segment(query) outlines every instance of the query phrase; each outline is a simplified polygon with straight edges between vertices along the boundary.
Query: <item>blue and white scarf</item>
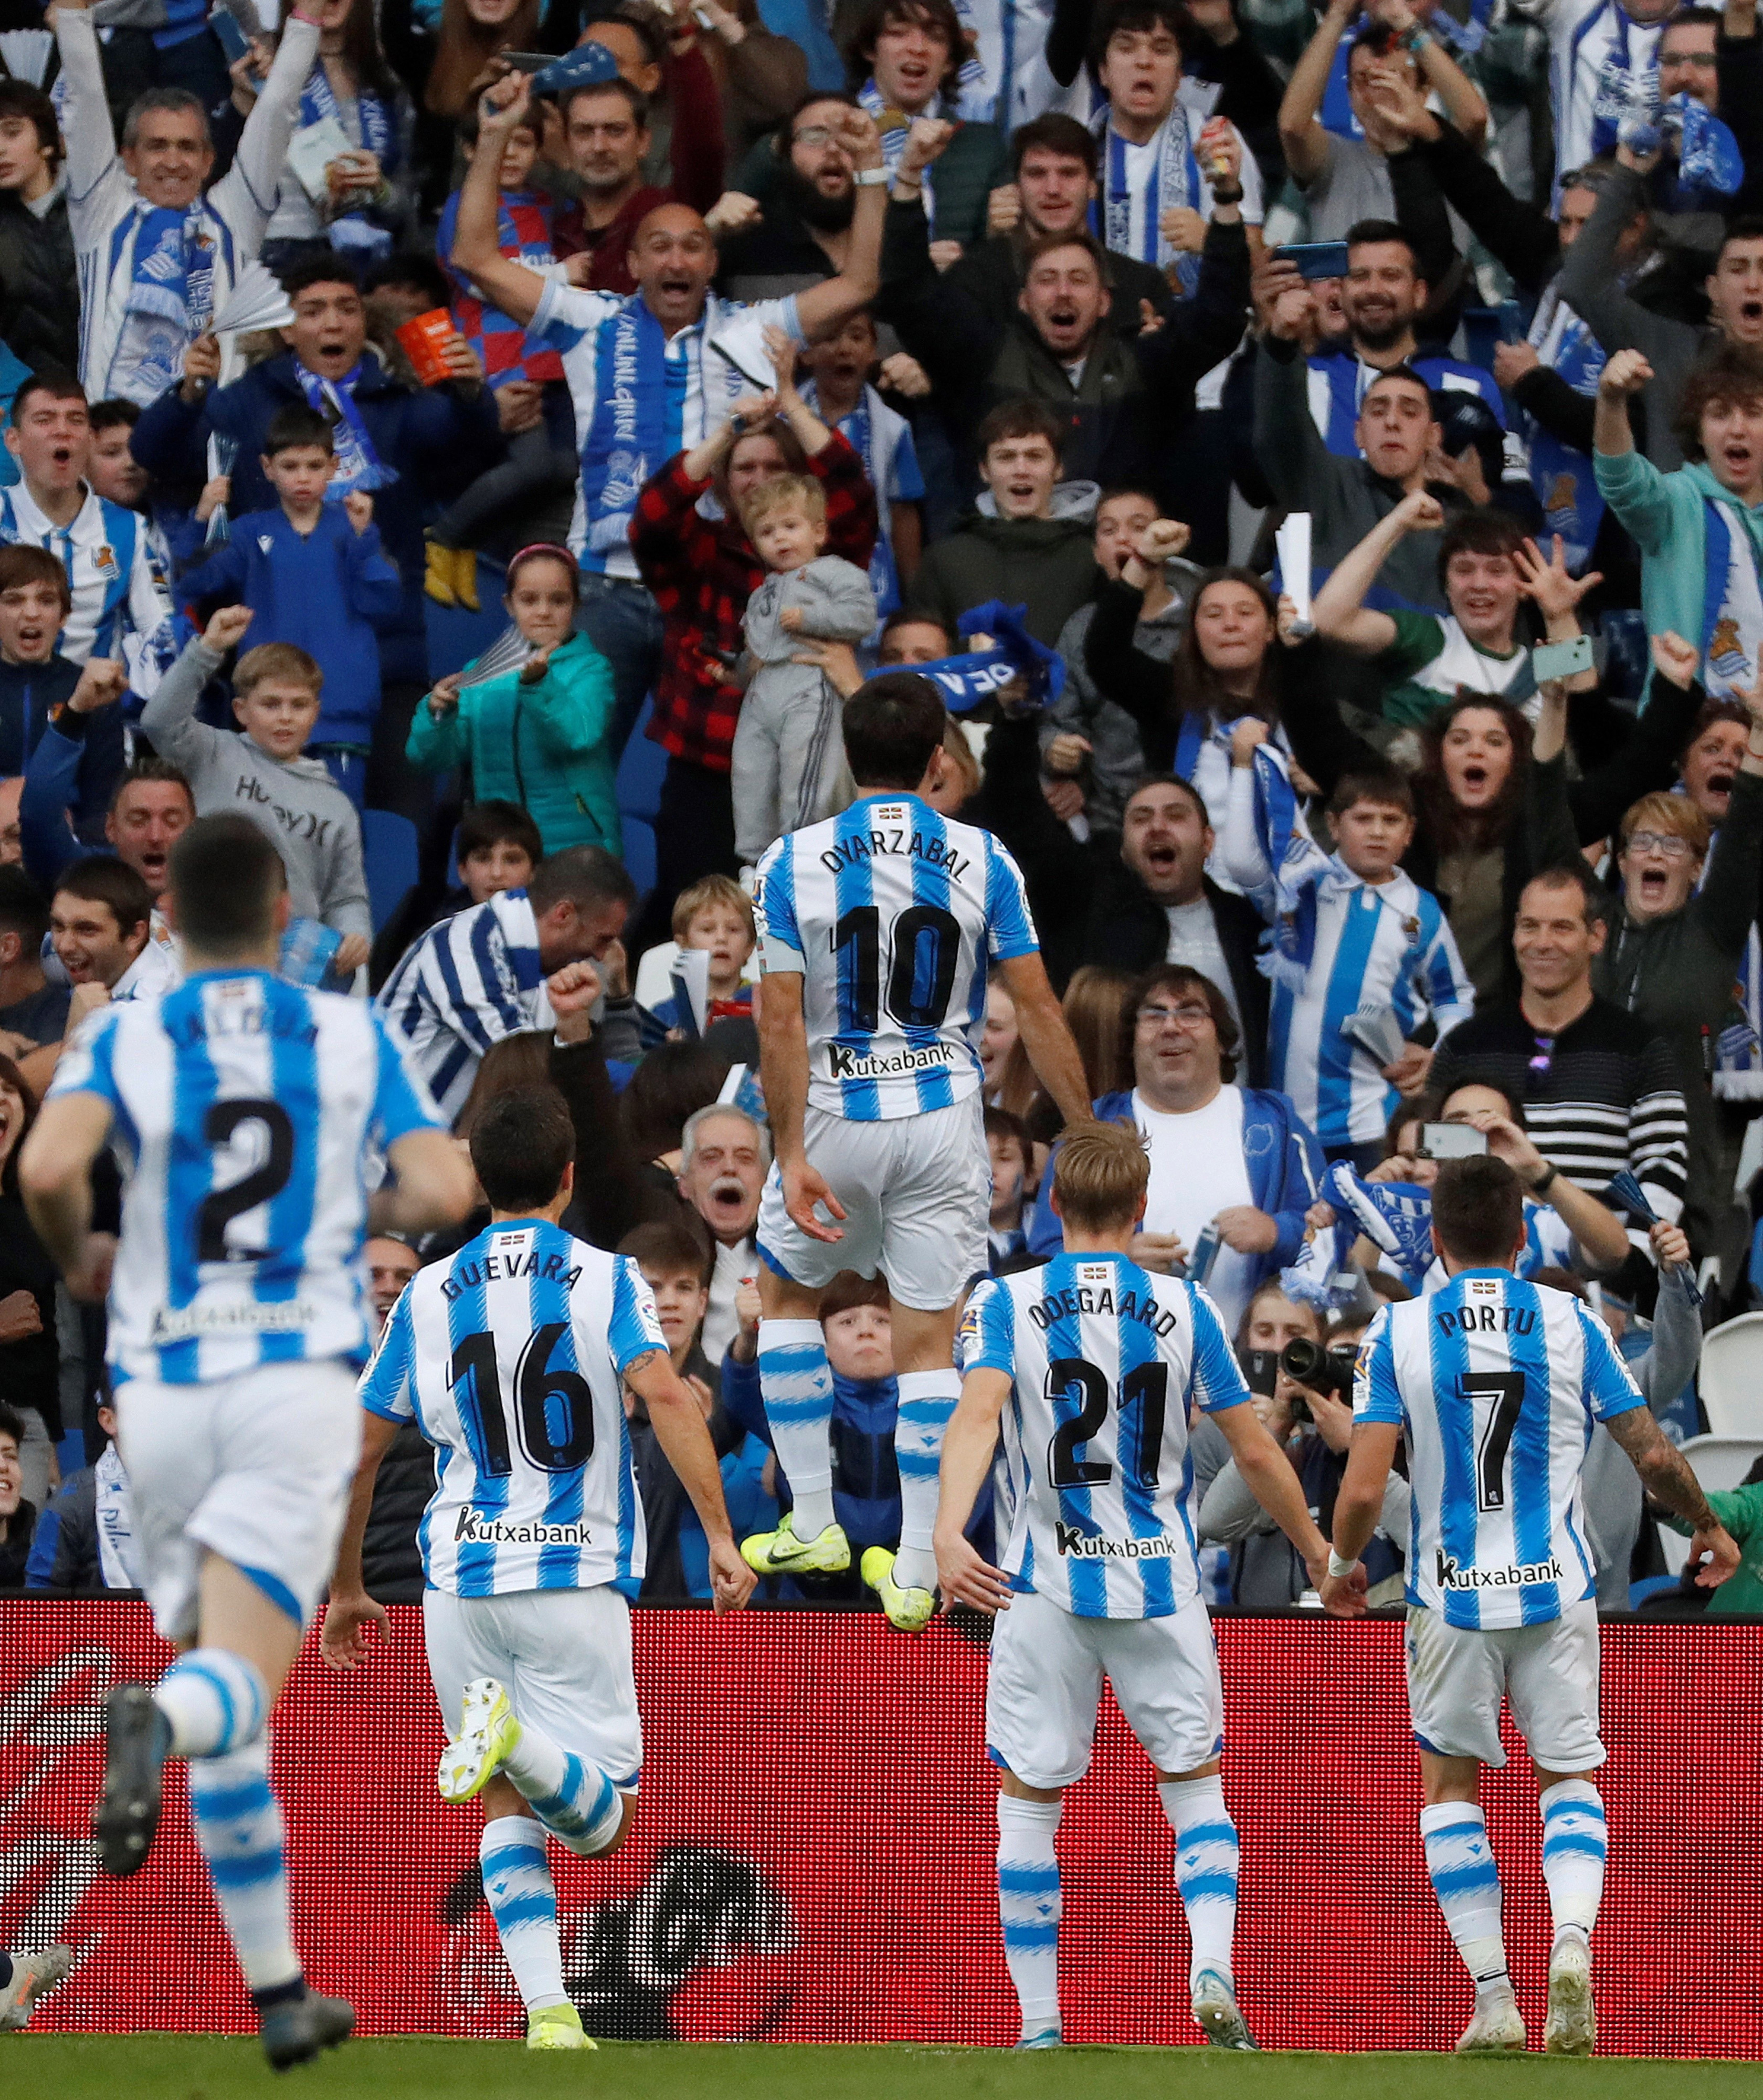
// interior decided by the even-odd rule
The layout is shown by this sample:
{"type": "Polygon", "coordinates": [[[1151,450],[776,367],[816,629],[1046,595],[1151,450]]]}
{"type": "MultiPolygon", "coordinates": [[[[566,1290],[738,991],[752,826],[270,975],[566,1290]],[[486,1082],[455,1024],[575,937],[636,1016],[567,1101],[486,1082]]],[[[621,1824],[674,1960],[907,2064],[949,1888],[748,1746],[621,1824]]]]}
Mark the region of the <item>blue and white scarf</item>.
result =
{"type": "MultiPolygon", "coordinates": [[[[589,550],[602,554],[628,546],[629,527],[641,487],[666,457],[665,425],[668,380],[666,334],[639,295],[628,299],[618,314],[601,326],[596,342],[595,409],[581,456],[582,493],[589,550]]],[[[708,395],[709,368],[706,362],[705,429],[716,426],[708,395]]]]}
{"type": "Polygon", "coordinates": [[[94,1466],[95,1514],[101,1578],[106,1590],[126,1590],[141,1586],[129,1482],[119,1454],[113,1443],[108,1445],[94,1466]]]}
{"type": "Polygon", "coordinates": [[[148,315],[176,323],[192,339],[204,331],[214,311],[214,270],[216,247],[201,198],[187,210],[140,206],[133,258],[133,276],[126,302],[130,312],[148,315]]]}
{"type": "Polygon", "coordinates": [[[1061,658],[1026,632],[1025,606],[1007,607],[999,601],[989,601],[960,615],[959,625],[963,636],[985,634],[993,645],[988,649],[910,667],[937,684],[950,713],[967,713],[1016,680],[1024,682],[1027,703],[1042,707],[1056,702],[1062,692],[1066,668],[1061,658]]]}
{"type": "MultiPolygon", "coordinates": [[[[1577,571],[1589,560],[1605,510],[1589,457],[1562,442],[1526,412],[1523,414],[1533,488],[1545,514],[1549,532],[1562,536],[1569,567],[1577,571]]],[[[1540,362],[1578,393],[1593,397],[1608,355],[1583,320],[1561,299],[1557,285],[1552,283],[1545,292],[1527,337],[1540,362]]]]}
{"type": "MultiPolygon", "coordinates": [[[[1207,197],[1192,146],[1188,112],[1178,100],[1152,143],[1151,177],[1143,197],[1143,218],[1135,237],[1135,195],[1128,178],[1129,152],[1137,151],[1103,118],[1104,190],[1100,201],[1101,236],[1108,249],[1167,269],[1174,266],[1182,291],[1190,294],[1197,285],[1201,258],[1174,249],[1161,237],[1161,213],[1174,207],[1205,210],[1207,197]]],[[[1091,205],[1092,225],[1099,207],[1091,205]]]]}
{"type": "Polygon", "coordinates": [[[356,490],[368,492],[391,484],[399,479],[397,471],[381,461],[354,396],[364,368],[359,363],[340,380],[333,382],[309,371],[296,360],[295,377],[309,405],[332,423],[337,465],[324,500],[339,503],[346,494],[356,490]]]}
{"type": "MultiPolygon", "coordinates": [[[[884,165],[891,182],[907,143],[910,126],[895,125],[879,133],[884,165]]],[[[884,112],[889,107],[871,76],[857,91],[857,103],[879,124],[884,112]]],[[[964,96],[958,100],[943,95],[923,113],[950,121],[972,114],[964,106],[964,96]]],[[[924,211],[932,238],[936,237],[934,168],[927,168],[920,177],[924,211]]],[[[969,60],[959,75],[958,87],[965,88],[983,77],[983,69],[976,60],[969,60]]]]}
{"type": "MultiPolygon", "coordinates": [[[[392,173],[400,157],[394,106],[371,92],[362,91],[355,100],[355,124],[351,127],[332,87],[321,59],[316,61],[301,95],[298,128],[304,130],[328,118],[376,156],[383,175],[392,173]]],[[[365,206],[359,205],[332,218],[328,230],[333,247],[341,250],[372,250],[375,255],[390,252],[391,234],[372,222],[365,206]]]]}
{"type": "Polygon", "coordinates": [[[1730,698],[1752,684],[1763,662],[1763,593],[1756,545],[1735,506],[1704,498],[1706,577],[1701,643],[1705,688],[1712,697],[1730,698]]]}
{"type": "MultiPolygon", "coordinates": [[[[887,499],[885,463],[875,457],[874,449],[874,421],[869,405],[870,387],[865,384],[853,409],[835,426],[862,461],[880,505],[885,505],[887,499]]],[[[885,525],[877,534],[867,568],[879,619],[884,619],[901,602],[897,569],[889,532],[885,525]]]]}

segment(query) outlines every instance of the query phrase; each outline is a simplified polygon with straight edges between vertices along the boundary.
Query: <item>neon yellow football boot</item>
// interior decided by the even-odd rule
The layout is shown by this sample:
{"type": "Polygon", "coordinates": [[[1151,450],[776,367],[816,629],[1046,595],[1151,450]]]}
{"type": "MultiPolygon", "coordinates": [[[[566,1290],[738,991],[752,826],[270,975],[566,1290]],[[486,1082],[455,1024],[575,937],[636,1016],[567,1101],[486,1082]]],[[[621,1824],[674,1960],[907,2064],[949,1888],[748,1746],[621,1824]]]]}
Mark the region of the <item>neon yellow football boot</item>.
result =
{"type": "Polygon", "coordinates": [[[866,1550],[862,1558],[861,1572],[864,1582],[877,1592],[889,1623],[903,1632],[915,1633],[927,1627],[936,1611],[934,1592],[918,1586],[902,1587],[895,1582],[893,1573],[897,1555],[892,1551],[878,1546],[866,1550]]]}
{"type": "Polygon", "coordinates": [[[477,1796],[519,1745],[522,1731],[503,1688],[492,1679],[485,1678],[473,1681],[465,1688],[461,1732],[442,1752],[437,1774],[438,1789],[444,1800],[461,1803],[477,1796]]]}
{"type": "Polygon", "coordinates": [[[579,2012],[571,2003],[533,2010],[529,2014],[526,2047],[530,2050],[575,2049],[596,2050],[597,2042],[584,2032],[579,2012]]]}
{"type": "Polygon", "coordinates": [[[799,1539],[794,1529],[793,1512],[786,1513],[775,1532],[753,1535],[742,1542],[741,1551],[748,1565],[760,1575],[844,1572],[850,1567],[850,1544],[842,1528],[835,1521],[811,1540],[799,1539]]]}

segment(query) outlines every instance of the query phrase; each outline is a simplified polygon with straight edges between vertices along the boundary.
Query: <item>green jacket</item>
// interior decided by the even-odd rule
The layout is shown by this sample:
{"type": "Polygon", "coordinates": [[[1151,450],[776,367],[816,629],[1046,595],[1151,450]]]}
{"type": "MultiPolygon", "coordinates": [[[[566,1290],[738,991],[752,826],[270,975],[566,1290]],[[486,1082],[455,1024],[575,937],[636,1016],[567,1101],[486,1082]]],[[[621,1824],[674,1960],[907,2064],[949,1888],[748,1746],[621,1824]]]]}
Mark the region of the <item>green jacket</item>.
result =
{"type": "Polygon", "coordinates": [[[1754,560],[1763,572],[1763,505],[1749,510],[1700,462],[1664,473],[1637,450],[1625,453],[1593,455],[1598,490],[1642,551],[1642,597],[1647,633],[1651,636],[1673,630],[1699,650],[1703,646],[1707,588],[1707,502],[1721,502],[1743,518],[1754,560]]]}
{"type": "MultiPolygon", "coordinates": [[[[1741,1564],[1734,1574],[1711,1593],[1707,1608],[1708,1617],[1763,1615],[1763,1482],[1726,1491],[1710,1491],[1707,1497],[1711,1510],[1741,1549],[1741,1564]]],[[[1690,1525],[1672,1516],[1665,1520],[1677,1531],[1688,1535],[1690,1525]]]]}
{"type": "Polygon", "coordinates": [[[585,635],[576,633],[556,650],[542,678],[527,684],[518,671],[461,690],[456,707],[437,717],[426,701],[418,706],[407,742],[407,757],[421,770],[439,773],[469,762],[474,798],[510,801],[527,809],[538,825],[547,854],[571,845],[594,843],[621,855],[622,840],[615,791],[615,758],[606,742],[615,697],[610,667],[585,635]]]}
{"type": "Polygon", "coordinates": [[[1069,615],[1093,597],[1100,578],[1093,554],[1093,527],[1086,518],[1003,519],[973,512],[961,518],[952,532],[928,548],[908,594],[910,610],[937,618],[954,637],[959,614],[993,599],[1028,606],[1026,625],[1035,638],[1052,647],[1069,615]]]}

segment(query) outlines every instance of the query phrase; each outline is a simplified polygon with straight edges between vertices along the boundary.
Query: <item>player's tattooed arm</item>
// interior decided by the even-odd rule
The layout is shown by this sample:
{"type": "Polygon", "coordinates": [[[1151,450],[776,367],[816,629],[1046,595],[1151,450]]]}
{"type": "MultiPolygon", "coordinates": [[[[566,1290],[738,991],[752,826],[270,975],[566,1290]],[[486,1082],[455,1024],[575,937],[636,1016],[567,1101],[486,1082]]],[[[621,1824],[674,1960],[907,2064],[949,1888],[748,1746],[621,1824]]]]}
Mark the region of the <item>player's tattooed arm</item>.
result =
{"type": "Polygon", "coordinates": [[[1693,1526],[1690,1560],[1698,1568],[1697,1585],[1712,1589],[1728,1579],[1740,1564],[1740,1550],[1716,1516],[1691,1468],[1647,1409],[1637,1406],[1607,1419],[1603,1425],[1633,1463],[1645,1488],[1664,1507],[1693,1526]]]}
{"type": "Polygon", "coordinates": [[[1008,1608],[1009,1592],[1000,1569],[985,1562],[964,1534],[976,1497],[993,1462],[1000,1418],[1012,1388],[1012,1379],[1003,1371],[980,1367],[964,1379],[961,1400],[945,1431],[941,1462],[939,1505],[932,1539],[945,1610],[958,1601],[990,1614],[1008,1608]]]}

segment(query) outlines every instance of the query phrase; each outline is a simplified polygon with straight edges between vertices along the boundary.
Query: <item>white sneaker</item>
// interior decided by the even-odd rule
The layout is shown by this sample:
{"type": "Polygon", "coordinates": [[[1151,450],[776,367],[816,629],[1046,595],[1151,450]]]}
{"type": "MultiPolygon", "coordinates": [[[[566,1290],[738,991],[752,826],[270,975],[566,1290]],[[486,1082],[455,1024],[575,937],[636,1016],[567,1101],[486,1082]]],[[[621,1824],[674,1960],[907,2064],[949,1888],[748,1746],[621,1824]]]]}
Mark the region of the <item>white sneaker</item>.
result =
{"type": "Polygon", "coordinates": [[[21,2030],[29,2023],[37,2001],[58,1986],[70,1972],[74,1958],[72,1948],[57,1944],[35,1954],[14,1954],[11,1981],[0,1992],[0,2032],[21,2030]]]}
{"type": "Polygon", "coordinates": [[[1209,2044],[1238,2051],[1254,2051],[1258,2048],[1236,2003],[1232,1983],[1215,1969],[1204,1969],[1194,1979],[1192,1992],[1192,2009],[1194,2019],[1201,2028],[1209,2044]]]}
{"type": "Polygon", "coordinates": [[[1527,2049],[1527,2032],[1510,1984],[1503,1989],[1478,1996],[1474,2015],[1456,2045],[1456,2053],[1461,2054],[1523,2053],[1527,2049]]]}
{"type": "Polygon", "coordinates": [[[1578,1934],[1566,1934],[1554,1942],[1550,1955],[1544,2047],[1547,2054],[1585,2058],[1593,2053],[1596,2034],[1589,1943],[1578,1934]]]}

